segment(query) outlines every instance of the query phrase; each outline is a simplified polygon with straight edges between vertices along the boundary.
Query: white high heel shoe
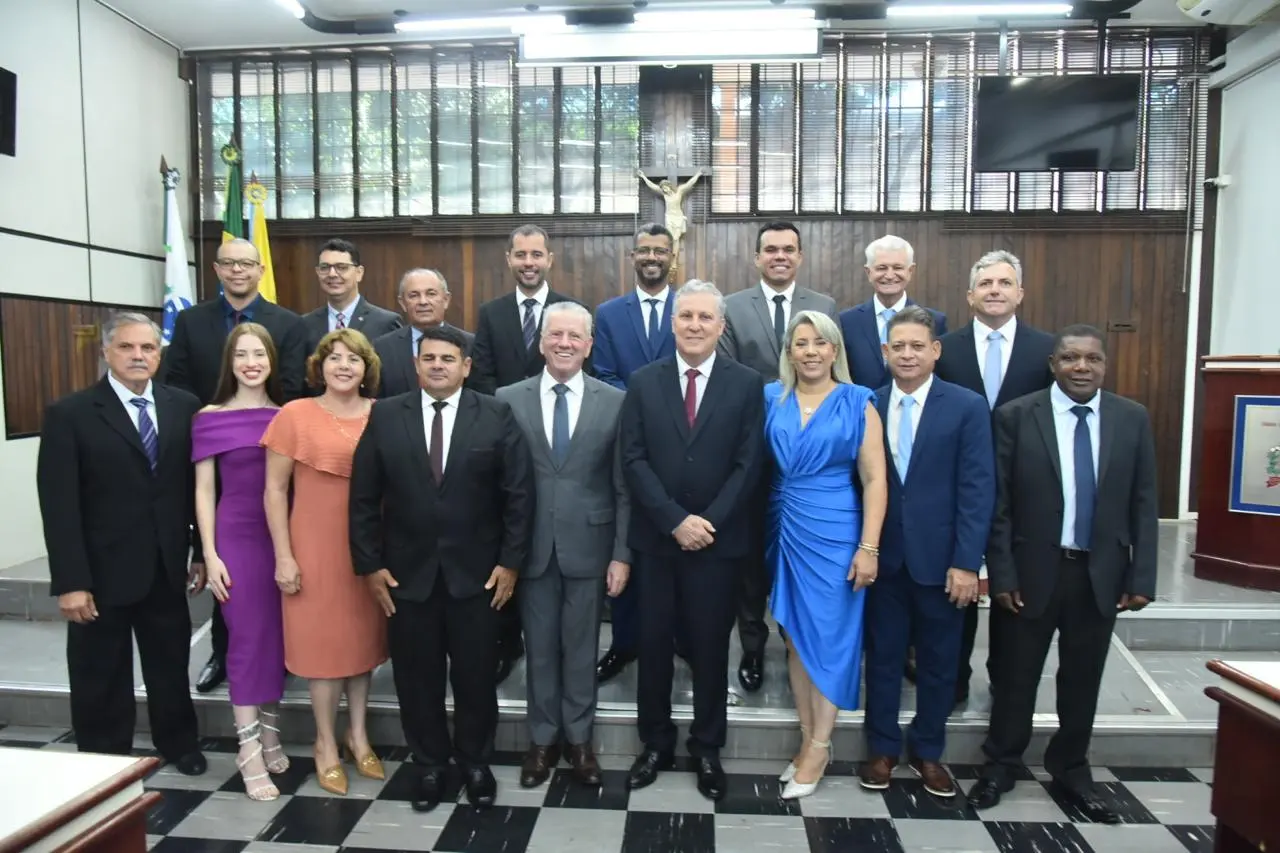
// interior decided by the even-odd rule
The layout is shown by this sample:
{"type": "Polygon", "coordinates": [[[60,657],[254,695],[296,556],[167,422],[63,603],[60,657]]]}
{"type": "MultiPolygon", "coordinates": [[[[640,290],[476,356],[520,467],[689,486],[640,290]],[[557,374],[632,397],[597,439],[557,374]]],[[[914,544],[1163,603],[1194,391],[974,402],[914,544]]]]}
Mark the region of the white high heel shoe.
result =
{"type": "MultiPolygon", "coordinates": [[[[797,768],[795,761],[790,761],[779,777],[779,782],[785,784],[791,782],[796,772],[797,768]]],[[[801,726],[802,738],[802,742],[809,740],[808,731],[805,727],[801,726]]]]}
{"type": "Polygon", "coordinates": [[[811,795],[815,792],[825,773],[826,766],[831,762],[831,742],[819,742],[815,740],[811,740],[809,745],[826,750],[828,754],[827,763],[823,768],[823,772],[812,783],[798,782],[793,776],[786,784],[781,796],[782,800],[791,800],[803,798],[811,795]]]}

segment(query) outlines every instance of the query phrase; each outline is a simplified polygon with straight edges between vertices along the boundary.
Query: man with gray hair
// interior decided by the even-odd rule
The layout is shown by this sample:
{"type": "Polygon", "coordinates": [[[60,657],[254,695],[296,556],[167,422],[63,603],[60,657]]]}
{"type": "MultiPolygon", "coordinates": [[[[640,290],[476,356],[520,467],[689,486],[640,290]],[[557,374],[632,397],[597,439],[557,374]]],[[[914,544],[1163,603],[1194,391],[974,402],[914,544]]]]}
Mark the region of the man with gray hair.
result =
{"type": "Polygon", "coordinates": [[[638,684],[638,729],[644,748],[631,767],[627,783],[632,790],[646,787],[673,766],[677,729],[671,718],[674,640],[678,630],[684,635],[693,676],[694,716],[686,746],[696,762],[697,789],[710,800],[725,796],[725,776],[718,755],[726,740],[729,644],[742,568],[750,543],[751,503],[763,462],[763,381],[757,372],[715,352],[725,325],[724,298],[713,283],[691,280],[680,289],[674,300],[675,355],[642,367],[630,376],[620,426],[623,468],[633,501],[628,541],[636,568],[641,619],[638,684]]]}
{"type": "Polygon", "coordinates": [[[60,399],[45,410],[37,466],[37,486],[50,571],[50,588],[68,625],[66,648],[72,724],[78,751],[130,755],[137,712],[133,691],[133,643],[136,638],[146,693],[152,740],[158,752],[185,775],[201,775],[207,768],[198,746],[197,720],[187,682],[192,627],[185,594],[203,589],[204,569],[199,540],[194,533],[194,475],[191,460],[191,423],[201,404],[193,394],[152,382],[161,358],[161,330],[148,316],[135,313],[120,313],[109,322],[102,338],[107,374],[93,386],[60,399]]]}
{"type": "MultiPolygon", "coordinates": [[[[398,301],[407,321],[406,325],[382,335],[374,340],[374,347],[382,362],[378,397],[383,398],[418,391],[417,359],[418,345],[425,329],[451,325],[445,320],[451,297],[447,281],[442,273],[434,269],[415,268],[404,273],[399,283],[398,301]]],[[[469,357],[474,339],[471,333],[459,329],[466,342],[464,356],[469,357]]]]}
{"type": "MultiPolygon", "coordinates": [[[[873,390],[886,386],[891,379],[881,347],[887,342],[887,325],[889,320],[905,307],[917,304],[907,295],[916,267],[913,247],[905,239],[892,235],[886,235],[870,243],[865,250],[867,278],[874,291],[872,298],[841,313],[839,318],[853,382],[873,390]]],[[[946,333],[946,317],[942,312],[929,308],[935,322],[935,333],[939,338],[946,333]]]]}
{"type": "MultiPolygon", "coordinates": [[[[1053,350],[1053,336],[1019,321],[1016,312],[1024,297],[1022,264],[1016,256],[1002,249],[985,254],[972,266],[966,298],[975,316],[972,321],[941,338],[942,352],[935,369],[939,378],[983,395],[992,411],[1010,401],[1053,385],[1050,360],[1053,350]]],[[[968,701],[972,672],[971,659],[977,631],[979,608],[975,601],[966,611],[956,688],[956,704],[968,701]]],[[[1009,613],[993,606],[989,611],[989,643],[987,665],[989,682],[993,690],[1000,672],[999,657],[1007,644],[1009,613]]]]}

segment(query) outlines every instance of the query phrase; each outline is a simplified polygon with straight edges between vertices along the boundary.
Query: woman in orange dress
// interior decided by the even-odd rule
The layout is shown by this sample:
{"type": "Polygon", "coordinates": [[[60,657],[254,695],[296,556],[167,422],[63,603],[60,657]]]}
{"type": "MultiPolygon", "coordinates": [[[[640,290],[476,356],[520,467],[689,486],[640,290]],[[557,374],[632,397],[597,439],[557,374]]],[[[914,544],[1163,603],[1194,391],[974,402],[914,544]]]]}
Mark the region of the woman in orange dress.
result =
{"type": "Polygon", "coordinates": [[[341,795],[347,792],[348,780],[341,763],[340,745],[352,755],[358,774],[377,779],[385,778],[383,767],[369,744],[366,721],[372,671],[388,659],[385,616],[361,579],[354,574],[348,538],[348,491],[354,449],[367,423],[372,402],[359,392],[378,388],[380,362],[370,342],[358,331],[341,328],[325,336],[307,362],[308,384],[325,390],[319,397],[296,400],[285,405],[270,424],[262,440],[268,451],[265,508],[275,553],[276,579],[283,595],[285,665],[291,673],[308,679],[317,733],[314,751],[318,782],[323,789],[341,795]],[[346,692],[350,724],[341,745],[335,732],[339,701],[346,692]]]}

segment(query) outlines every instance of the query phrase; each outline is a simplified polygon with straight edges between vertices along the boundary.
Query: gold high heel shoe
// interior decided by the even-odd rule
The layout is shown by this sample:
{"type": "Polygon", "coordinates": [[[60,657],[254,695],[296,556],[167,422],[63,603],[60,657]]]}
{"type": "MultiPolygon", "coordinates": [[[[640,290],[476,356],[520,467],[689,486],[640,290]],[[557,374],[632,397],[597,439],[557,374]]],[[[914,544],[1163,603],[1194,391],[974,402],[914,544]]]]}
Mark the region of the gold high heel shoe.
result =
{"type": "Polygon", "coordinates": [[[347,753],[354,765],[358,774],[367,778],[378,780],[385,780],[385,770],[378,756],[372,751],[362,757],[358,757],[353,744],[348,733],[344,745],[347,753]]]}
{"type": "MultiPolygon", "coordinates": [[[[349,781],[345,771],[340,762],[326,769],[321,769],[318,756],[316,756],[316,776],[318,785],[324,790],[335,795],[344,796],[348,793],[349,781]]],[[[313,751],[313,757],[317,754],[313,751]]]]}

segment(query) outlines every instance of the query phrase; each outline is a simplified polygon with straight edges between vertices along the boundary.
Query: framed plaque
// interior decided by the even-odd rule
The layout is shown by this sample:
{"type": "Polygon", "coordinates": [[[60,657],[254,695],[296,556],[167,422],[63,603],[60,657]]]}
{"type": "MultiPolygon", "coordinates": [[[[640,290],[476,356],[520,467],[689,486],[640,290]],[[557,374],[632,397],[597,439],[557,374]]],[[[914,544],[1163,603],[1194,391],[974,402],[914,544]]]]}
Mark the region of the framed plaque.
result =
{"type": "Polygon", "coordinates": [[[1234,512],[1280,516],[1280,396],[1254,396],[1236,395],[1234,416],[1233,449],[1228,510],[1234,512]]]}

